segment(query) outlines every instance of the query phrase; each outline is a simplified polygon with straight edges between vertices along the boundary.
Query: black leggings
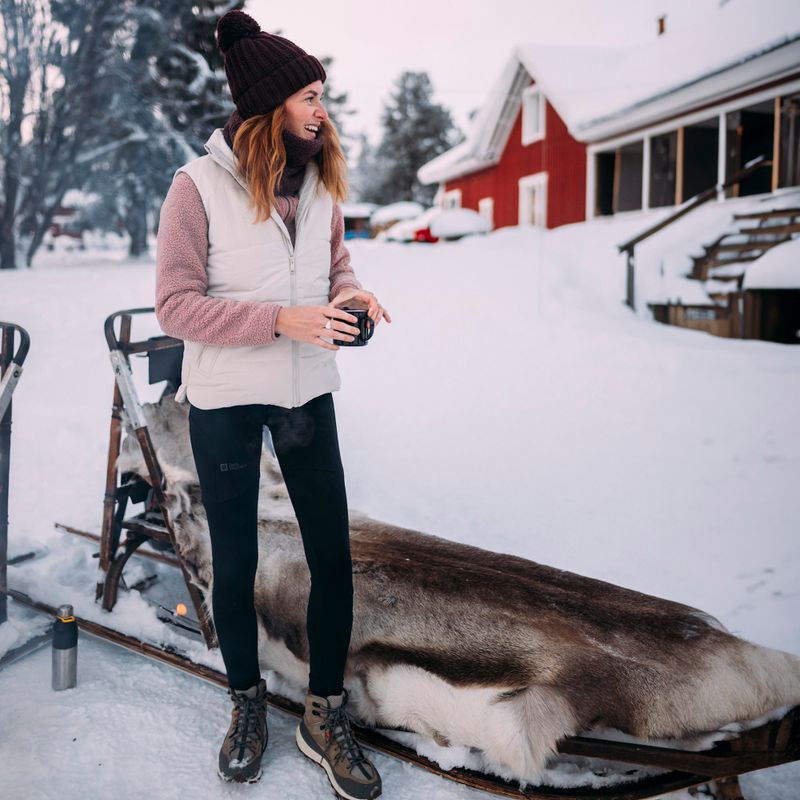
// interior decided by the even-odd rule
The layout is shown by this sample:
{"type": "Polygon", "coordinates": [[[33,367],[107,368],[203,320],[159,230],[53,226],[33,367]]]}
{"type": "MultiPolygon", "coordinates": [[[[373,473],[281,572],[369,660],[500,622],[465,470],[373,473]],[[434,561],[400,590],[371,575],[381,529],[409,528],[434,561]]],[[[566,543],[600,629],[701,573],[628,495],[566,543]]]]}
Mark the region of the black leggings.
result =
{"type": "Polygon", "coordinates": [[[254,604],[254,584],[257,565],[257,512],[263,427],[267,425],[300,528],[311,579],[307,618],[310,664],[309,688],[316,695],[340,694],[352,629],[353,591],[347,504],[332,396],[329,392],[293,409],[255,404],[204,410],[191,406],[189,415],[191,443],[210,530],[214,577],[212,604],[217,634],[231,689],[248,689],[261,679],[257,651],[257,625],[254,604]]]}

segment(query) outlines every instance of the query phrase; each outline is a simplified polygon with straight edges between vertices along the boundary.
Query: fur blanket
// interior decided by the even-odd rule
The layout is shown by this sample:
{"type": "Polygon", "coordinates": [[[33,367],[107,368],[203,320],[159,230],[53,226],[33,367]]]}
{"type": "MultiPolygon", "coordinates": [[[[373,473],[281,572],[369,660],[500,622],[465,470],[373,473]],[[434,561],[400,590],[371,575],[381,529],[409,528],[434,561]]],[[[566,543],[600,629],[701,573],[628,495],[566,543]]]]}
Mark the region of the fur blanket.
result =
{"type": "MultiPolygon", "coordinates": [[[[408,729],[440,743],[475,748],[523,783],[536,782],[559,740],[570,735],[611,728],[640,739],[685,739],[714,731],[733,721],[754,720],[777,708],[800,703],[800,659],[794,655],[754,645],[729,633],[719,622],[700,610],[508,555],[477,548],[351,513],[351,546],[354,569],[354,625],[345,682],[351,692],[353,713],[370,726],[408,729]]],[[[310,581],[299,532],[276,461],[268,453],[263,456],[259,522],[259,562],[255,591],[262,663],[299,689],[306,687],[309,657],[305,626],[310,581]]],[[[210,542],[188,438],[187,407],[168,398],[145,408],[150,433],[166,478],[171,517],[182,558],[210,604],[212,577],[210,542]]],[[[126,437],[119,469],[148,475],[135,437],[126,437]]]]}

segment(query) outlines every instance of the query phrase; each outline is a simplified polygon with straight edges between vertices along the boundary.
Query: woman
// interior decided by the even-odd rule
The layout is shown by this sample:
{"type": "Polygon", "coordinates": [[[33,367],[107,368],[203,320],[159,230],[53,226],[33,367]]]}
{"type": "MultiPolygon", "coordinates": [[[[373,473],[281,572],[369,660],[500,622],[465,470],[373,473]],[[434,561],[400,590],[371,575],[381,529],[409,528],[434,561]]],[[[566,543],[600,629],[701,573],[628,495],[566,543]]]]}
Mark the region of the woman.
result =
{"type": "Polygon", "coordinates": [[[258,664],[254,585],[257,563],[257,510],[263,426],[267,424],[299,524],[311,577],[307,634],[310,678],[303,717],[295,734],[300,750],[325,769],[335,790],[346,798],[375,798],[381,793],[381,778],[352,736],[343,679],[352,625],[353,592],[346,496],[331,392],[340,388],[333,339],[353,341],[356,318],[339,307],[359,303],[376,324],[391,316],[355,278],[343,240],[344,223],[338,203],[346,197],[345,163],[338,139],[321,102],[326,75],[321,63],[287,39],[262,32],[251,16],[233,10],[218,20],[217,38],[236,109],[223,129],[215,130],[206,145],[207,154],[178,169],[161,211],[158,238],[156,313],[164,331],[185,341],[182,383],[175,400],[188,399],[191,442],[210,530],[214,579],[211,606],[235,708],[219,756],[219,775],[225,780],[254,782],[261,776],[261,756],[267,745],[266,686],[258,664]]]}

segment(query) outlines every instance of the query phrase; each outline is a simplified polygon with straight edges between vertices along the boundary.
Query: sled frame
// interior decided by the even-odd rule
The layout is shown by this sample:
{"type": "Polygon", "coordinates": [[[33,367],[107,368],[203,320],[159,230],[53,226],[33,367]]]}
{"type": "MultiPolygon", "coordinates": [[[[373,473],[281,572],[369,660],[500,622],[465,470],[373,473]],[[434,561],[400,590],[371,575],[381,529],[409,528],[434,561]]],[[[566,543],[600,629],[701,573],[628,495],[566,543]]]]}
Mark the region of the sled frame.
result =
{"type": "Polygon", "coordinates": [[[212,619],[205,613],[202,592],[193,582],[180,553],[165,505],[165,478],[154,449],[133,378],[130,357],[134,354],[150,354],[157,351],[183,347],[180,340],[164,335],[138,341],[131,341],[132,318],[136,316],[155,313],[153,307],[116,311],[105,320],[104,331],[115,379],[112,404],[105,492],[100,540],[99,569],[101,574],[96,586],[95,600],[101,600],[103,609],[112,611],[117,599],[120,580],[127,561],[143,543],[153,540],[171,545],[188,591],[206,645],[210,648],[218,646],[212,619]],[[139,444],[148,471],[150,488],[162,519],[155,521],[147,512],[131,517],[125,517],[128,501],[137,484],[121,481],[117,463],[121,448],[123,413],[127,416],[139,444]],[[121,530],[126,530],[126,540],[121,542],[121,530]],[[114,329],[119,320],[119,335],[114,329]]]}

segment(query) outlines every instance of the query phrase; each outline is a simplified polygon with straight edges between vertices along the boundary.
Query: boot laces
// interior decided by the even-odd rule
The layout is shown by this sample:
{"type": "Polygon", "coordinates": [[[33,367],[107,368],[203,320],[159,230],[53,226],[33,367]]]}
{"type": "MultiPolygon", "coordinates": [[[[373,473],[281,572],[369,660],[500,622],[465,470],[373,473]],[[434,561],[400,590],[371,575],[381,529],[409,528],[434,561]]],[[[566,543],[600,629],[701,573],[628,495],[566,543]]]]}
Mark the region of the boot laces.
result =
{"type": "MultiPolygon", "coordinates": [[[[341,704],[338,708],[325,709],[324,719],[320,726],[322,730],[328,731],[338,746],[338,752],[334,759],[334,764],[338,764],[342,757],[346,758],[351,772],[357,766],[369,763],[359,744],[352,733],[349,717],[345,709],[347,696],[346,693],[341,704]]],[[[362,771],[369,778],[369,769],[362,766],[362,771]]]]}
{"type": "Polygon", "coordinates": [[[260,725],[260,711],[263,701],[258,698],[250,698],[243,694],[234,694],[233,698],[235,706],[234,713],[235,726],[233,736],[233,748],[240,748],[240,757],[243,756],[242,750],[248,748],[256,751],[258,740],[258,733],[260,725]]]}

